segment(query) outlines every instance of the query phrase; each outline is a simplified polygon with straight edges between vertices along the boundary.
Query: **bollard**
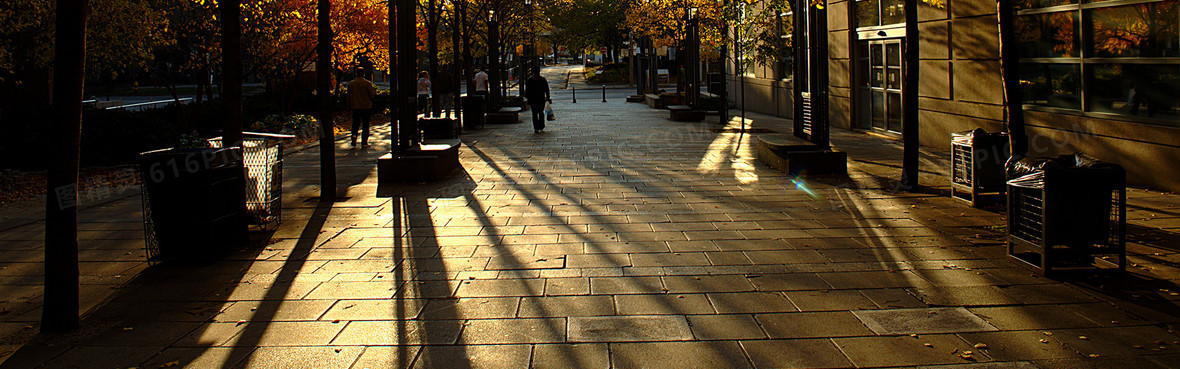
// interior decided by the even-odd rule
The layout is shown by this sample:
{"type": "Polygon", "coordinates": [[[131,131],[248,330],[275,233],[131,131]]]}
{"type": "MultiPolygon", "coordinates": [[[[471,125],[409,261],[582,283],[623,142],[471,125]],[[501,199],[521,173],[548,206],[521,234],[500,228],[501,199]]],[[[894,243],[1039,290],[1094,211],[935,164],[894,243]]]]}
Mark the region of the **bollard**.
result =
{"type": "Polygon", "coordinates": [[[576,87],[572,86],[571,85],[572,90],[572,94],[573,98],[572,103],[577,103],[576,96],[576,87]]]}
{"type": "Polygon", "coordinates": [[[605,85],[602,85],[602,102],[607,102],[606,97],[606,92],[605,85]]]}

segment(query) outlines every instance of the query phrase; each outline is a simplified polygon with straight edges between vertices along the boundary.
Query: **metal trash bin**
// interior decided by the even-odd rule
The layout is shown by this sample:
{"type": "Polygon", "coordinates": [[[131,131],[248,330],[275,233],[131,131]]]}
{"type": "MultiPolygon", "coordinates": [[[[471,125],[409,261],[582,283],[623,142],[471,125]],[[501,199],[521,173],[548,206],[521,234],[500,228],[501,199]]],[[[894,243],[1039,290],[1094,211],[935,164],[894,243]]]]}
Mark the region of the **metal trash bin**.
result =
{"type": "MultiPolygon", "coordinates": [[[[296,137],[291,135],[251,132],[244,132],[242,146],[244,163],[246,171],[245,186],[247,213],[247,222],[252,225],[257,225],[264,228],[281,222],[282,174],[283,149],[281,144],[283,139],[290,139],[296,137]]],[[[216,137],[208,140],[209,145],[214,148],[222,148],[222,137],[216,137]]]]}
{"type": "Polygon", "coordinates": [[[482,128],[485,123],[485,105],[484,96],[478,95],[467,95],[462,98],[462,109],[464,128],[469,129],[482,128]]]}
{"type": "Polygon", "coordinates": [[[1005,178],[1004,165],[1010,156],[1008,134],[1003,132],[989,133],[982,129],[952,133],[952,176],[951,197],[968,202],[973,207],[979,207],[989,200],[1001,201],[1005,192],[1005,178]]]}
{"type": "Polygon", "coordinates": [[[152,262],[167,260],[186,262],[210,261],[224,255],[245,244],[247,240],[246,225],[241,205],[234,201],[235,195],[242,187],[242,165],[240,148],[222,149],[205,148],[185,149],[167,149],[141,153],[137,159],[140,172],[145,236],[148,260],[152,262]]]}
{"type": "Polygon", "coordinates": [[[1126,233],[1126,211],[1125,170],[1116,164],[1101,162],[1080,153],[1053,158],[1028,158],[1010,161],[1007,165],[1008,224],[1008,250],[1009,256],[1048,275],[1070,271],[1125,271],[1126,261],[1125,237],[1126,233]]]}

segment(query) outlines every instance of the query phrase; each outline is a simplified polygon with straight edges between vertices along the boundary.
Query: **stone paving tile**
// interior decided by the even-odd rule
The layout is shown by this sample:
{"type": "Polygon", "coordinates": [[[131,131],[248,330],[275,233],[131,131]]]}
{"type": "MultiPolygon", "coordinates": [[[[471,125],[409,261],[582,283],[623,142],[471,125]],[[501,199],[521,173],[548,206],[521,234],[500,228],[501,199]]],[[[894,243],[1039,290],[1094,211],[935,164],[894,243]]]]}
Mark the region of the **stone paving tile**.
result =
{"type": "Polygon", "coordinates": [[[968,343],[962,339],[953,335],[924,335],[916,338],[907,336],[834,338],[833,342],[849,359],[856,367],[874,367],[889,366],[894,367],[924,365],[968,364],[974,361],[985,362],[991,360],[985,353],[973,347],[974,343],[968,343]],[[965,351],[972,351],[973,361],[966,360],[959,356],[965,351]]]}
{"type": "Polygon", "coordinates": [[[688,323],[684,316],[672,315],[655,315],[651,316],[609,316],[587,317],[569,317],[569,341],[574,342],[636,342],[659,341],[685,341],[692,340],[693,336],[688,323]]]}
{"type": "Polygon", "coordinates": [[[697,340],[722,340],[745,339],[758,339],[767,337],[753,316],[746,314],[731,314],[729,315],[692,315],[687,317],[694,336],[697,340]]]}
{"type": "Polygon", "coordinates": [[[480,280],[463,280],[455,294],[456,297],[493,297],[516,296],[538,296],[543,295],[545,281],[541,279],[528,279],[480,280]]]}
{"type": "Polygon", "coordinates": [[[252,352],[239,366],[244,369],[259,369],[270,368],[277,369],[299,367],[341,368],[350,366],[360,356],[365,348],[359,347],[259,347],[252,352]]]}
{"type": "Polygon", "coordinates": [[[712,293],[707,295],[710,301],[719,314],[734,313],[760,313],[783,312],[793,312],[798,310],[793,303],[780,293],[766,292],[747,292],[743,293],[712,293]]]}
{"type": "Polygon", "coordinates": [[[908,289],[912,294],[925,303],[934,306],[1000,306],[1018,304],[1018,300],[1005,292],[1006,289],[995,286],[949,287],[930,286],[923,288],[908,289]]]}
{"type": "Polygon", "coordinates": [[[726,275],[718,275],[714,276],[668,276],[662,277],[665,285],[669,293],[691,293],[714,292],[736,292],[755,291],[754,287],[744,276],[726,275]]]}
{"type": "Polygon", "coordinates": [[[846,311],[836,312],[808,312],[773,314],[756,314],[755,317],[761,324],[771,338],[813,338],[858,336],[873,335],[873,332],[851,313],[846,311]]]}
{"type": "Polygon", "coordinates": [[[393,297],[399,287],[398,283],[394,282],[379,281],[377,282],[325,282],[320,284],[304,297],[310,299],[387,299],[393,297]]]}
{"type": "MultiPolygon", "coordinates": [[[[204,347],[200,348],[169,348],[160,352],[150,359],[138,366],[145,368],[164,368],[170,365],[175,367],[190,368],[234,367],[254,351],[253,349],[247,350],[238,348],[218,347],[204,347]]],[[[88,362],[92,363],[98,361],[91,357],[88,362]]]]}
{"type": "Polygon", "coordinates": [[[592,277],[590,280],[590,292],[593,294],[612,295],[623,294],[645,294],[663,290],[663,282],[660,277],[592,277]]]}
{"type": "Polygon", "coordinates": [[[834,345],[830,339],[797,339],[795,340],[768,340],[746,341],[741,342],[755,368],[819,368],[852,367],[852,364],[840,350],[834,345]]]}
{"type": "Polygon", "coordinates": [[[222,322],[255,321],[307,321],[319,319],[336,301],[332,300],[290,300],[286,301],[265,302],[261,301],[241,301],[235,302],[224,308],[212,319],[222,322]]]}
{"type": "Polygon", "coordinates": [[[350,368],[357,369],[368,369],[379,368],[402,369],[409,368],[420,350],[421,346],[366,346],[361,354],[350,368]]]}
{"type": "Polygon", "coordinates": [[[703,266],[712,265],[704,253],[644,253],[642,254],[631,254],[631,265],[635,267],[651,267],[674,266],[703,266]]]}
{"type": "Polygon", "coordinates": [[[1163,328],[1152,326],[1140,326],[1136,327],[1123,327],[1056,330],[1051,331],[1055,339],[1061,341],[1067,346],[1085,355],[1116,356],[1128,356],[1141,355],[1145,352],[1165,352],[1176,347],[1180,341],[1180,335],[1163,328]]]}
{"type": "Polygon", "coordinates": [[[313,346],[329,344],[344,327],[344,323],[318,321],[310,322],[272,322],[244,323],[242,331],[225,344],[231,346],[313,346]]]}
{"type": "Polygon", "coordinates": [[[739,368],[747,368],[751,367],[739,344],[733,341],[698,341],[691,342],[620,343],[611,344],[611,362],[613,368],[643,368],[662,367],[714,369],[739,368]]]}
{"type": "Polygon", "coordinates": [[[760,274],[747,276],[750,282],[754,285],[757,290],[766,292],[775,291],[825,290],[831,289],[830,285],[813,273],[794,273],[790,274],[760,274]]]}
{"type": "Polygon", "coordinates": [[[910,271],[900,271],[896,272],[852,272],[830,273],[820,273],[819,276],[835,288],[840,289],[875,288],[898,288],[919,287],[928,285],[928,282],[919,275],[910,271]]]}
{"type": "Polygon", "coordinates": [[[534,345],[531,367],[540,369],[547,368],[609,368],[610,362],[608,344],[597,344],[583,343],[581,344],[542,344],[534,345]]]}
{"type": "Polygon", "coordinates": [[[884,335],[913,334],[927,334],[990,331],[998,330],[993,326],[964,308],[925,308],[921,309],[860,310],[851,312],[877,334],[884,335]]]}
{"type": "Polygon", "coordinates": [[[455,346],[425,346],[421,348],[419,355],[412,368],[523,368],[528,367],[531,359],[532,349],[531,345],[457,345],[455,346]]]}
{"type": "Polygon", "coordinates": [[[861,294],[865,296],[877,304],[878,308],[883,309],[916,308],[925,308],[930,306],[907,292],[905,289],[869,289],[865,290],[860,290],[861,294]]]}
{"type": "Polygon", "coordinates": [[[1003,332],[960,333],[959,336],[974,346],[983,343],[987,348],[978,351],[984,351],[995,360],[1002,361],[1039,360],[1062,358],[1076,358],[1084,356],[1064,345],[1053,336],[1047,336],[1039,331],[1007,331],[1003,332]]]}
{"type": "Polygon", "coordinates": [[[371,299],[369,300],[311,300],[315,302],[325,301],[334,303],[316,318],[326,321],[349,320],[393,320],[416,319],[430,300],[422,299],[371,299]]]}
{"type": "Polygon", "coordinates": [[[525,297],[521,299],[517,316],[523,318],[550,317],[597,316],[614,315],[616,311],[613,299],[609,296],[594,295],[596,296],[557,296],[535,297],[525,297]]]}
{"type": "Polygon", "coordinates": [[[337,325],[347,325],[332,339],[330,344],[355,346],[360,345],[381,345],[385,346],[400,345],[445,344],[454,344],[458,340],[460,332],[463,328],[463,320],[420,320],[412,321],[390,320],[380,321],[362,321],[342,322],[337,325]]]}
{"type": "Polygon", "coordinates": [[[1099,326],[1099,324],[1069,309],[1067,305],[1045,305],[1043,306],[1015,306],[993,307],[979,307],[969,309],[974,313],[998,328],[1005,330],[1038,329],[1060,329],[1094,327],[1099,326]]]}
{"type": "Polygon", "coordinates": [[[502,344],[525,343],[558,343],[566,341],[566,318],[527,319],[522,318],[520,319],[491,319],[471,320],[466,323],[460,341],[466,344],[502,344]]]}
{"type": "Polygon", "coordinates": [[[621,315],[656,315],[711,314],[717,313],[705,294],[671,294],[637,295],[618,295],[614,296],[617,312],[621,315]]]}
{"type": "Polygon", "coordinates": [[[1042,360],[1034,362],[1037,368],[1052,369],[1088,369],[1111,368],[1132,368],[1155,369],[1168,369],[1175,368],[1175,361],[1162,355],[1158,356],[1138,357],[1129,356],[1110,357],[1058,359],[1042,360]]]}
{"type": "Polygon", "coordinates": [[[789,291],[784,293],[787,298],[801,311],[825,311],[874,309],[878,307],[873,301],[863,295],[860,291],[854,290],[820,290],[818,291],[789,291]]]}

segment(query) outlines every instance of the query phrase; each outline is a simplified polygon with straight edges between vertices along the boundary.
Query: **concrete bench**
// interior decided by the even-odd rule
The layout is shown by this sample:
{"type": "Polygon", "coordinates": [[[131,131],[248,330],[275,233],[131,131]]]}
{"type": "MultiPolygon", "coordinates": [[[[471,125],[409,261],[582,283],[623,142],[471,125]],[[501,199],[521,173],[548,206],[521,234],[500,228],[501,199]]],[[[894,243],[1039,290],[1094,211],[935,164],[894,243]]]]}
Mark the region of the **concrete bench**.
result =
{"type": "Polygon", "coordinates": [[[782,134],[756,134],[757,157],[762,162],[774,168],[792,175],[806,174],[847,175],[847,154],[842,152],[823,147],[792,135],[782,134]]]}
{"type": "Polygon", "coordinates": [[[699,121],[704,120],[705,116],[704,112],[685,105],[671,105],[667,107],[670,113],[670,119],[674,121],[699,121]]]}
{"type": "Polygon", "coordinates": [[[645,95],[630,95],[626,98],[626,102],[632,103],[632,102],[636,103],[640,103],[645,102],[645,95]]]}
{"type": "Polygon", "coordinates": [[[663,109],[667,107],[666,103],[660,99],[659,95],[655,94],[644,94],[644,102],[652,108],[659,109],[663,109]]]}
{"type": "Polygon", "coordinates": [[[519,113],[524,110],[520,107],[504,107],[495,112],[486,113],[485,123],[490,124],[505,124],[520,123],[519,113]]]}
{"type": "Polygon", "coordinates": [[[447,140],[426,140],[412,147],[404,153],[395,153],[387,154],[378,159],[378,180],[379,186],[389,186],[404,182],[419,182],[436,181],[442,179],[459,166],[458,151],[461,142],[457,138],[447,140]]]}
{"type": "Polygon", "coordinates": [[[418,126],[422,133],[424,139],[456,139],[461,132],[457,119],[437,117],[426,117],[418,119],[418,126]]]}

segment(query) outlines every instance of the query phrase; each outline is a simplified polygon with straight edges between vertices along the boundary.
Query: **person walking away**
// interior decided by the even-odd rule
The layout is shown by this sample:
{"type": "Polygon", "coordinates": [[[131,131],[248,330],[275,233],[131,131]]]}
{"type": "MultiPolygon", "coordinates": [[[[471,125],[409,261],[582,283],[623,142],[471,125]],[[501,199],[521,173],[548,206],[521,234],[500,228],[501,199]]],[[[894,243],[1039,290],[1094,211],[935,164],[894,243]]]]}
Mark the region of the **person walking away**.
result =
{"type": "Polygon", "coordinates": [[[431,89],[431,82],[427,71],[421,71],[419,74],[419,78],[417,81],[417,85],[416,89],[417,93],[417,109],[419,113],[426,113],[427,111],[431,89]]]}
{"type": "MultiPolygon", "coordinates": [[[[451,110],[454,109],[454,92],[455,88],[454,81],[452,74],[444,72],[437,76],[435,81],[438,85],[435,89],[435,97],[436,103],[440,104],[441,109],[445,111],[446,118],[451,118],[451,110]]],[[[454,115],[458,115],[457,109],[454,115]]]]}
{"type": "Polygon", "coordinates": [[[473,77],[474,86],[475,90],[474,93],[480,96],[484,96],[485,100],[488,94],[489,90],[489,85],[488,76],[481,67],[473,77]]]}
{"type": "Polygon", "coordinates": [[[369,134],[372,103],[376,93],[375,85],[365,78],[366,71],[362,68],[357,68],[354,79],[348,83],[347,101],[352,114],[351,137],[351,147],[356,147],[358,128],[363,127],[361,139],[363,148],[368,146],[367,141],[369,134]]]}
{"type": "Polygon", "coordinates": [[[532,75],[525,82],[525,97],[530,107],[531,114],[533,119],[534,132],[539,134],[544,128],[546,116],[544,111],[546,103],[551,101],[548,81],[540,75],[540,67],[534,66],[531,71],[532,75]]]}

